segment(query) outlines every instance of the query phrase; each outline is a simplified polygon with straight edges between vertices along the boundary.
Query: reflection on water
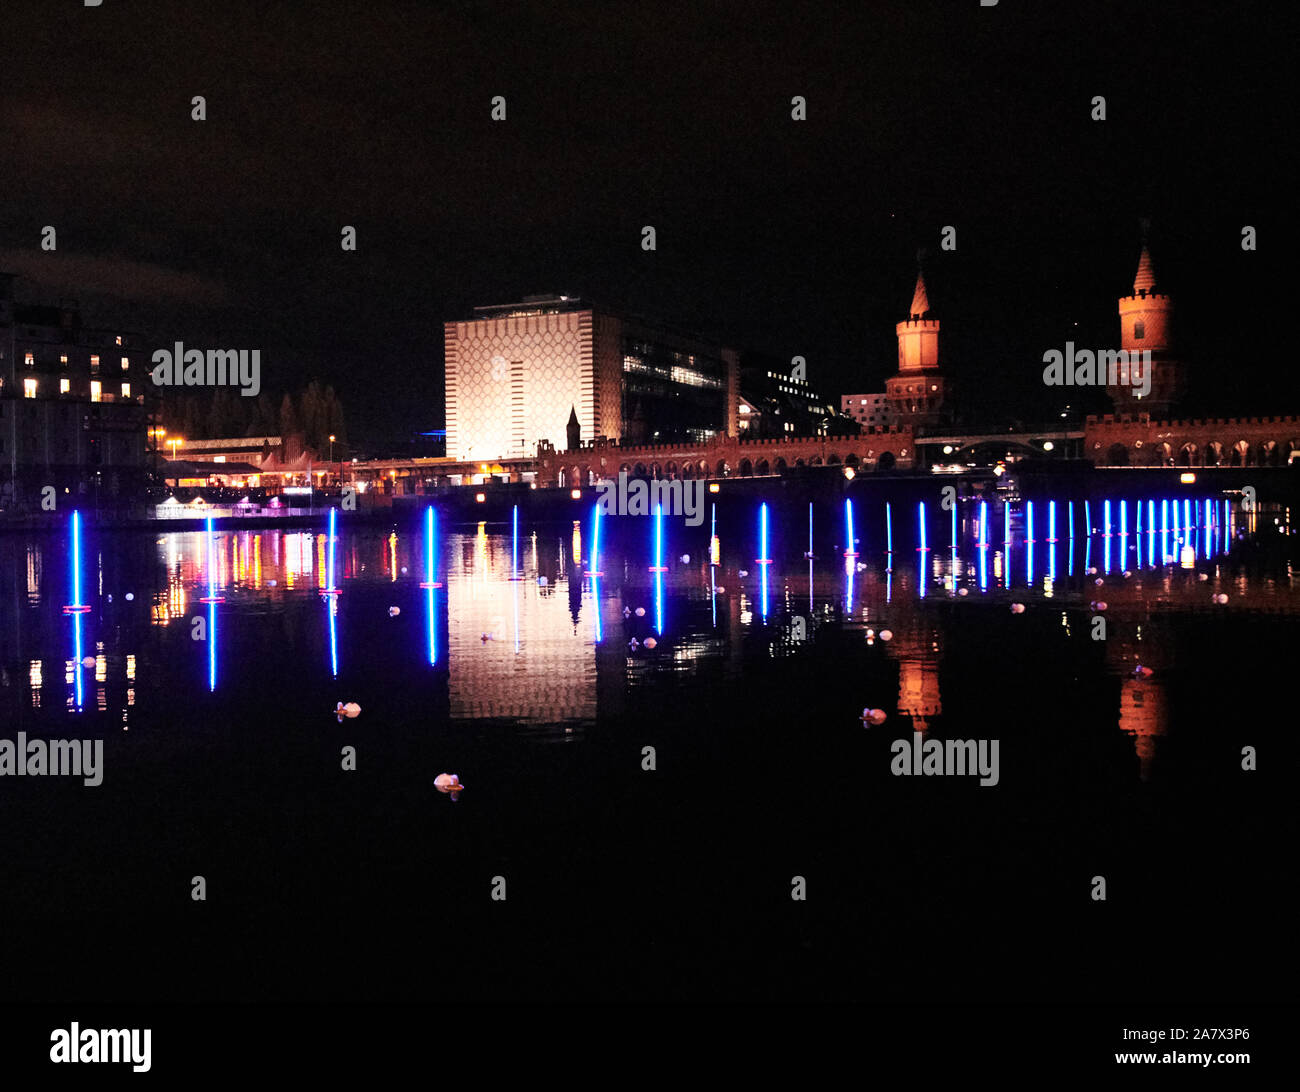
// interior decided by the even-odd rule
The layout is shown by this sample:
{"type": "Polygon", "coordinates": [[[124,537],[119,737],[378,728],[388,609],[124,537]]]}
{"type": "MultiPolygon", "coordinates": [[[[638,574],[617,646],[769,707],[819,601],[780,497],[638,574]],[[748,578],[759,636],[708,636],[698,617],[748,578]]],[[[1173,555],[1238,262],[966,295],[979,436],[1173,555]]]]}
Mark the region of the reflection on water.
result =
{"type": "Polygon", "coordinates": [[[309,688],[359,678],[398,691],[416,685],[415,665],[444,692],[449,724],[480,722],[569,741],[652,700],[683,715],[720,680],[760,679],[780,661],[811,657],[827,673],[861,675],[898,726],[945,733],[944,707],[971,708],[991,680],[944,663],[945,648],[955,637],[981,633],[1013,660],[1025,642],[1065,641],[1081,670],[1116,688],[1112,717],[1096,728],[1128,737],[1142,778],[1157,770],[1157,741],[1170,733],[1177,649],[1242,612],[1296,613],[1290,564],[1248,565],[1240,557],[1258,544],[1257,518],[1209,498],[1132,500],[1003,504],[1001,543],[989,540],[996,502],[984,500],[937,512],[921,503],[896,544],[893,505],[846,502],[828,523],[820,553],[813,509],[804,551],[802,517],[759,503],[729,538],[718,535],[716,507],[707,534],[657,510],[651,520],[604,521],[596,508],[585,523],[530,525],[517,509],[507,524],[443,533],[431,508],[412,529],[352,527],[334,511],[322,531],[216,530],[162,535],[96,532],[71,519],[67,534],[0,537],[1,713],[32,731],[69,713],[110,716],[125,730],[167,695],[206,691],[219,702],[260,679],[256,660],[230,651],[270,640],[292,651],[295,676],[276,685],[309,688]],[[898,671],[892,710],[871,672],[898,671]],[[1028,606],[1018,631],[1006,629],[1012,599],[1028,606]],[[1090,630],[1103,609],[1109,638],[1094,648],[1090,630]],[[52,703],[48,688],[61,680],[66,690],[52,703]]]}

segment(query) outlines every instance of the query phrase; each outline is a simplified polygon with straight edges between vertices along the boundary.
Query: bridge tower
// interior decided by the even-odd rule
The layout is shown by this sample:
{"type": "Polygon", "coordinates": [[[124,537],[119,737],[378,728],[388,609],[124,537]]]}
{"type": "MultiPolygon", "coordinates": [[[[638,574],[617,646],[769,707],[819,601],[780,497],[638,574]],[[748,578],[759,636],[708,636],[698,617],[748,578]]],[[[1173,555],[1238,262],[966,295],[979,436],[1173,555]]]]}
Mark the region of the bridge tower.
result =
{"type": "Polygon", "coordinates": [[[939,345],[940,321],[932,315],[922,270],[918,275],[908,318],[896,326],[899,355],[899,372],[886,380],[886,397],[894,422],[912,427],[937,425],[942,421],[946,392],[946,381],[940,370],[939,345]]]}

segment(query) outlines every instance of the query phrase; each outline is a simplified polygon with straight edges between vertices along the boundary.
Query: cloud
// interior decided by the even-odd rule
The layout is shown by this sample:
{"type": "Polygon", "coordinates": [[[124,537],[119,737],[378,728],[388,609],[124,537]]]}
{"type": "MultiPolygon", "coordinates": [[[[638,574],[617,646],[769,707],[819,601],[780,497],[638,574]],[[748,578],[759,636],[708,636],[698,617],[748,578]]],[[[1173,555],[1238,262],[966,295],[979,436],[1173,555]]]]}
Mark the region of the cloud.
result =
{"type": "Polygon", "coordinates": [[[96,255],[26,250],[0,249],[0,270],[14,273],[42,289],[42,297],[55,293],[76,298],[96,295],[149,304],[165,300],[181,301],[199,306],[216,307],[230,302],[226,286],[220,282],[197,274],[114,255],[96,255]]]}

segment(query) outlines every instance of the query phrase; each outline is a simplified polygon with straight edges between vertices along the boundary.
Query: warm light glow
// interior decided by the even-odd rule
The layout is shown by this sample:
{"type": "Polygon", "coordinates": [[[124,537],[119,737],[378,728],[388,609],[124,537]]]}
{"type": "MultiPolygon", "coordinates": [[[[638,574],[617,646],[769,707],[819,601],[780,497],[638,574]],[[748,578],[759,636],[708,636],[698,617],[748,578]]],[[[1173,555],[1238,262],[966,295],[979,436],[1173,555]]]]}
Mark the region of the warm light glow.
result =
{"type": "Polygon", "coordinates": [[[1184,484],[1193,484],[1196,480],[1196,475],[1193,473],[1182,473],[1179,480],[1184,484]]]}
{"type": "Polygon", "coordinates": [[[843,472],[846,479],[851,480],[855,477],[855,471],[853,467],[849,466],[844,468],[843,472]]]}
{"type": "Polygon", "coordinates": [[[37,380],[33,378],[25,378],[23,382],[24,388],[24,395],[26,398],[33,399],[37,397],[37,380]]]}
{"type": "Polygon", "coordinates": [[[475,499],[477,503],[484,503],[486,498],[484,493],[477,493],[475,499]]]}
{"type": "Polygon", "coordinates": [[[70,392],[70,380],[66,378],[60,378],[60,394],[66,394],[70,392]]]}
{"type": "Polygon", "coordinates": [[[582,493],[579,488],[572,489],[570,494],[572,499],[577,500],[581,499],[582,493]]]}
{"type": "Polygon", "coordinates": [[[1050,451],[1054,450],[1054,443],[1051,441],[1045,441],[1042,446],[1044,451],[1050,452],[1050,451]]]}
{"type": "Polygon", "coordinates": [[[714,482],[709,484],[709,492],[717,494],[720,490],[720,486],[719,483],[714,482]]]}
{"type": "Polygon", "coordinates": [[[90,384],[91,398],[91,402],[100,402],[102,399],[102,385],[101,381],[92,379],[90,384]]]}

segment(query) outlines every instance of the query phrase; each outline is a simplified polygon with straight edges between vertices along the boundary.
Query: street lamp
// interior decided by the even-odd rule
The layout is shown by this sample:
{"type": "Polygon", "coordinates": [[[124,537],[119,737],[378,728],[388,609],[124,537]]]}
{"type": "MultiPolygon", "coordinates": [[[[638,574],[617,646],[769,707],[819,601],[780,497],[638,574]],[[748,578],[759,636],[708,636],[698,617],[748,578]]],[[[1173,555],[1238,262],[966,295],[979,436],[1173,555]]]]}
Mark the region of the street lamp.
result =
{"type": "MultiPolygon", "coordinates": [[[[335,435],[330,433],[329,438],[330,449],[329,450],[329,462],[333,464],[333,448],[335,441],[335,435]]],[[[341,469],[339,475],[341,479],[341,469]]]]}

